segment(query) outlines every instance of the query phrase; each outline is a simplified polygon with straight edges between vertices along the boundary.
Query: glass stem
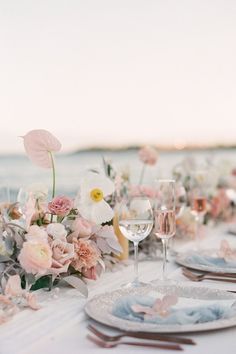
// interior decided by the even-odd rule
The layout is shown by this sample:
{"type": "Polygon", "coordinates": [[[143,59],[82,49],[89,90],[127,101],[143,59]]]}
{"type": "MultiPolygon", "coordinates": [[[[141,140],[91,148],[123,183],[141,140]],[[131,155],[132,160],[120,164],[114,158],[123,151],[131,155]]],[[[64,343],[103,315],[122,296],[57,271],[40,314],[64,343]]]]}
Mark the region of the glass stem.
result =
{"type": "Polygon", "coordinates": [[[200,248],[200,233],[199,235],[201,223],[201,219],[199,215],[197,215],[196,218],[196,243],[197,250],[201,249],[200,248]]]}
{"type": "Polygon", "coordinates": [[[168,239],[162,239],[163,249],[163,265],[162,280],[166,280],[166,271],[167,255],[168,239]]]}
{"type": "Polygon", "coordinates": [[[134,282],[137,283],[139,282],[138,267],[138,245],[139,243],[137,242],[133,242],[134,246],[134,271],[135,275],[134,282]]]}

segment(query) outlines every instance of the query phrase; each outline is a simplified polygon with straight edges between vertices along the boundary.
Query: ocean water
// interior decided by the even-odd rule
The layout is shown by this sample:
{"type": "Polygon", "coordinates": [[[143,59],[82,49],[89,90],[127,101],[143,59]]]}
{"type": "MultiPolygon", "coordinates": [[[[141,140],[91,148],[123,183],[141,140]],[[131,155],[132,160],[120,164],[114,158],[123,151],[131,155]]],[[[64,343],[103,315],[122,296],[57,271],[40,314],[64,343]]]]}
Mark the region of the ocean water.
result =
{"type": "MultiPolygon", "coordinates": [[[[57,194],[66,194],[72,196],[77,193],[80,178],[86,170],[92,168],[103,169],[103,157],[113,162],[115,169],[129,170],[131,180],[134,184],[138,183],[142,166],[139,160],[137,150],[131,148],[130,150],[108,151],[85,151],[67,155],[59,154],[55,156],[56,166],[56,178],[57,194]]],[[[32,164],[30,160],[24,155],[2,155],[0,158],[0,203],[4,197],[4,190],[7,185],[10,190],[10,200],[14,201],[20,188],[24,188],[31,184],[40,182],[46,184],[50,190],[52,181],[51,170],[38,167],[32,164]]],[[[147,167],[144,179],[144,183],[151,184],[157,178],[166,178],[171,177],[173,167],[187,157],[194,157],[199,165],[204,163],[207,159],[217,164],[221,161],[229,161],[232,165],[236,167],[236,149],[217,149],[213,150],[196,150],[174,151],[160,151],[158,162],[154,167],[147,167]]]]}

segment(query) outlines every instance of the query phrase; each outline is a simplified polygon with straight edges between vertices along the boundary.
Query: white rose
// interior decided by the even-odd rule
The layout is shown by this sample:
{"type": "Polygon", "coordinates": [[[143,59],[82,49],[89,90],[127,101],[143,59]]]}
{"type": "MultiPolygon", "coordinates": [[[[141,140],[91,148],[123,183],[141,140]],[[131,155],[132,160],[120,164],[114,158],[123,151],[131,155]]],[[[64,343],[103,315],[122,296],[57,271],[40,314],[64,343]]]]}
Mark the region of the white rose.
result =
{"type": "Polygon", "coordinates": [[[48,240],[48,235],[45,229],[40,227],[37,225],[31,225],[29,228],[28,232],[25,236],[26,240],[29,241],[34,241],[47,242],[48,240]]]}
{"type": "Polygon", "coordinates": [[[52,223],[47,226],[47,233],[53,237],[55,239],[65,240],[66,236],[67,236],[67,232],[64,225],[59,223],[52,223]]]}

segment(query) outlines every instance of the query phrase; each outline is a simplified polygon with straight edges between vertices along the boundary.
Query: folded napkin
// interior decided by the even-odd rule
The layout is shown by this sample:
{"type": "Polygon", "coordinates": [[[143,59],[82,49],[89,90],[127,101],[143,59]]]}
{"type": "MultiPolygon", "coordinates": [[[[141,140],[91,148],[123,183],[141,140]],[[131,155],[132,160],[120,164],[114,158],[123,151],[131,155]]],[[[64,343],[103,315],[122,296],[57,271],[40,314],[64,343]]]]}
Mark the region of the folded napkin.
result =
{"type": "Polygon", "coordinates": [[[214,266],[222,268],[235,268],[236,270],[236,261],[227,261],[223,258],[210,256],[194,253],[186,257],[185,259],[188,263],[189,264],[196,264],[210,266],[214,266]]]}
{"type": "Polygon", "coordinates": [[[185,301],[179,301],[177,306],[173,306],[170,310],[169,315],[165,317],[157,314],[154,316],[148,317],[141,313],[136,312],[132,310],[133,305],[138,305],[152,307],[156,299],[150,296],[127,296],[119,299],[114,305],[112,310],[112,314],[117,317],[127,320],[139,322],[170,325],[173,324],[181,324],[179,325],[202,323],[230,317],[236,315],[236,305],[234,304],[234,300],[226,301],[219,303],[212,303],[212,301],[208,301],[200,300],[201,305],[194,306],[192,303],[200,301],[195,299],[187,299],[191,301],[186,304],[186,299],[181,298],[185,301]]]}

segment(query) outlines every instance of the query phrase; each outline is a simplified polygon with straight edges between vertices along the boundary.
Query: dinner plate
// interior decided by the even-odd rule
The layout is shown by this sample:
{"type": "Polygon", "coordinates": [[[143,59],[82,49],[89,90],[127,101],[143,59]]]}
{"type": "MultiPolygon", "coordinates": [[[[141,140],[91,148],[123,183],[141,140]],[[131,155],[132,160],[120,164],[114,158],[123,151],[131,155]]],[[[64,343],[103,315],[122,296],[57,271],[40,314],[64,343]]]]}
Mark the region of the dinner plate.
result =
{"type": "Polygon", "coordinates": [[[115,302],[123,296],[134,295],[147,295],[152,291],[164,294],[174,293],[178,296],[190,299],[203,300],[211,300],[215,303],[219,300],[236,300],[236,294],[231,293],[221,290],[212,289],[205,287],[196,287],[188,286],[185,284],[181,284],[177,285],[158,285],[160,286],[149,285],[138,288],[122,288],[114,291],[101,294],[89,299],[85,307],[85,311],[89,317],[102,324],[125,331],[141,331],[159,333],[174,333],[193,332],[213,330],[236,326],[236,314],[229,318],[225,319],[221,319],[205,323],[189,324],[182,325],[178,324],[155,324],[125,320],[112,315],[112,309],[115,302]]]}
{"type": "MultiPolygon", "coordinates": [[[[194,252],[188,253],[190,252],[185,252],[187,253],[179,253],[176,257],[175,259],[176,263],[177,263],[185,267],[197,270],[209,272],[228,273],[236,274],[236,266],[235,268],[231,267],[222,267],[215,265],[206,265],[198,263],[193,263],[190,258],[191,254],[194,254],[194,252]]],[[[208,250],[208,256],[210,251],[213,255],[215,252],[215,250],[208,250]]]]}

